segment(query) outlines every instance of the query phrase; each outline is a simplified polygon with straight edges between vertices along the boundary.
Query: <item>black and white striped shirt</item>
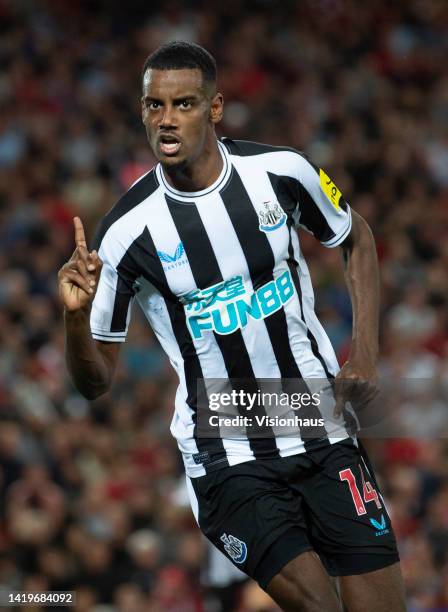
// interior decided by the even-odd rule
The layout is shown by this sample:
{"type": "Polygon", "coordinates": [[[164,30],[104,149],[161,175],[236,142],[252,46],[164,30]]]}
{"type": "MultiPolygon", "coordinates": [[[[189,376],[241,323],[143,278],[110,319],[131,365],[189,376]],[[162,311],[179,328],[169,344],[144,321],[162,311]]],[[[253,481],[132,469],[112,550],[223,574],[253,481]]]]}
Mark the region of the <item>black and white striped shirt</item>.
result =
{"type": "MultiPolygon", "coordinates": [[[[306,452],[309,442],[300,436],[284,437],[273,429],[270,436],[260,439],[200,438],[196,430],[198,381],[205,379],[240,379],[251,380],[264,379],[333,378],[339,369],[332,346],[314,311],[314,296],[308,268],[302,255],[296,228],[303,227],[329,248],[338,245],[350,234],[351,214],[338,189],[324,172],[315,168],[295,150],[224,138],[217,142],[223,159],[222,172],[214,184],[199,192],[181,192],[168,185],[160,163],[137,181],[104,218],[97,233],[96,247],[104,263],[91,314],[92,337],[101,341],[123,342],[126,337],[133,301],[138,302],[180,378],[171,430],[178,442],[188,475],[195,478],[217,468],[259,458],[269,458],[306,452]]],[[[341,423],[331,431],[322,426],[318,437],[328,445],[348,436],[341,423]]]]}

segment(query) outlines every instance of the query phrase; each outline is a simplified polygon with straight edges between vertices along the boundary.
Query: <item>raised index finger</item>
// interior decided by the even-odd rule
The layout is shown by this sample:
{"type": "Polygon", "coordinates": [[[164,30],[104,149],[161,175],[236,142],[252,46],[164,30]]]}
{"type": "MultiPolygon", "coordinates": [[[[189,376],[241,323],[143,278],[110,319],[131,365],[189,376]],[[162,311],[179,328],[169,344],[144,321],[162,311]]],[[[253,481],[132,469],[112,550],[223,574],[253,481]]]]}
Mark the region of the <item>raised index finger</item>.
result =
{"type": "Polygon", "coordinates": [[[78,217],[73,218],[75,233],[75,243],[77,247],[82,247],[87,248],[85,234],[82,222],[80,218],[78,217]]]}

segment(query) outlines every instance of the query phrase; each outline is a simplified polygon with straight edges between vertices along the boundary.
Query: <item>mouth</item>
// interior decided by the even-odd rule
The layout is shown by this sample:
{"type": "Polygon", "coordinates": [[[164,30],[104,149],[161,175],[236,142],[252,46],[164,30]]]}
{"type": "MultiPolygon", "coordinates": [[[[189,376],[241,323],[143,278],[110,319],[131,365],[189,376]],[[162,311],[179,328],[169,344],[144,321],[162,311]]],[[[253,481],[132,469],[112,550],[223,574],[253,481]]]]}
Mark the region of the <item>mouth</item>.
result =
{"type": "Polygon", "coordinates": [[[166,156],[172,156],[177,154],[180,149],[181,145],[180,140],[176,137],[170,134],[163,135],[163,134],[159,136],[158,142],[159,148],[162,154],[166,156]]]}

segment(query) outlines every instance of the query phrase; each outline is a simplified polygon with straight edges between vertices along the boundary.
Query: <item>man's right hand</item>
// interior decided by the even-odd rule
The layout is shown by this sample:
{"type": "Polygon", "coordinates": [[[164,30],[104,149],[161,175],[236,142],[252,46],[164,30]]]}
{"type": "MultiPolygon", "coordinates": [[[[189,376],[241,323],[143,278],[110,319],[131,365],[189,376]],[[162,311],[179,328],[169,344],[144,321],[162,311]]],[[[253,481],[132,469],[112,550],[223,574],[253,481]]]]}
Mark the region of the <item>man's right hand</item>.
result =
{"type": "Polygon", "coordinates": [[[60,299],[67,311],[74,311],[85,308],[90,308],[92,302],[95,295],[102,266],[102,262],[95,250],[88,252],[83,225],[79,217],[74,218],[75,241],[76,247],[72,256],[68,262],[62,266],[58,274],[58,286],[60,299]]]}

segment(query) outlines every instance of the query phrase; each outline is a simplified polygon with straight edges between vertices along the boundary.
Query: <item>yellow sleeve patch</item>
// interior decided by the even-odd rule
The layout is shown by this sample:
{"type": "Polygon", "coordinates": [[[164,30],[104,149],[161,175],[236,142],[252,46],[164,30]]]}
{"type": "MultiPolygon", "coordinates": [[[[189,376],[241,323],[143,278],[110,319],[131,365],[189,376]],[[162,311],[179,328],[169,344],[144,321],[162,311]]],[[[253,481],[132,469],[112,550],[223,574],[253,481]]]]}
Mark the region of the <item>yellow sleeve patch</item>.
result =
{"type": "Polygon", "coordinates": [[[328,198],[337,211],[341,210],[339,204],[342,194],[341,192],[326,173],[320,168],[320,185],[325,194],[328,198]]]}

